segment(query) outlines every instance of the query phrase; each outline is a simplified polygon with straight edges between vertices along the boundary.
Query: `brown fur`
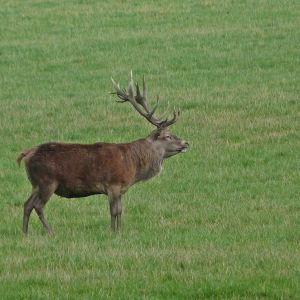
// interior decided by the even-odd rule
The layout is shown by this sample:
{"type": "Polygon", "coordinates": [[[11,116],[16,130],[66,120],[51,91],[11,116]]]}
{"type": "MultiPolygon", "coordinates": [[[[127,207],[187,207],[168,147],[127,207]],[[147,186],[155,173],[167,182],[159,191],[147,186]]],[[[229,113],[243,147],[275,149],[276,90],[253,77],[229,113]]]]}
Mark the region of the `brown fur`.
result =
{"type": "Polygon", "coordinates": [[[32,193],[24,205],[23,232],[27,234],[30,214],[35,209],[48,233],[52,231],[45,218],[43,211],[44,207],[53,193],[63,197],[70,198],[84,197],[95,194],[105,194],[109,196],[111,219],[111,230],[115,230],[115,223],[117,219],[117,229],[121,230],[121,216],[122,212],[121,197],[131,186],[137,182],[147,180],[159,173],[164,159],[185,151],[188,146],[187,142],[171,134],[167,128],[162,127],[155,130],[147,137],[133,142],[118,144],[108,143],[80,144],[51,142],[38,145],[20,152],[17,158],[18,165],[24,159],[27,173],[32,186],[32,193]]]}

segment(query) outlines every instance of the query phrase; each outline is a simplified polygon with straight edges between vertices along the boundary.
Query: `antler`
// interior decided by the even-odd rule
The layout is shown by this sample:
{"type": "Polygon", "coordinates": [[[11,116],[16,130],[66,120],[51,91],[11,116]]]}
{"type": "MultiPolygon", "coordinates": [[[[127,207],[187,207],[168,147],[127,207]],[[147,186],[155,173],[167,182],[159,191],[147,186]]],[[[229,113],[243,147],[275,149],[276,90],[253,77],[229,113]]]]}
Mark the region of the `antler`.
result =
{"type": "Polygon", "coordinates": [[[125,88],[122,92],[118,83],[117,85],[113,78],[111,78],[113,84],[117,92],[112,92],[109,94],[116,94],[122,100],[117,102],[123,103],[127,101],[131,102],[135,109],[152,124],[156,126],[157,128],[169,126],[173,124],[179,119],[180,115],[180,109],[176,112],[175,108],[174,111],[173,118],[170,120],[167,119],[163,120],[163,119],[168,113],[170,108],[170,104],[168,102],[168,106],[166,110],[160,117],[156,117],[154,114],[159,105],[159,99],[158,95],[156,104],[152,110],[149,106],[147,99],[145,77],[143,74],[143,92],[141,95],[140,89],[138,83],[136,83],[136,96],[134,96],[133,85],[133,81],[132,70],[128,89],[128,93],[125,88]]]}

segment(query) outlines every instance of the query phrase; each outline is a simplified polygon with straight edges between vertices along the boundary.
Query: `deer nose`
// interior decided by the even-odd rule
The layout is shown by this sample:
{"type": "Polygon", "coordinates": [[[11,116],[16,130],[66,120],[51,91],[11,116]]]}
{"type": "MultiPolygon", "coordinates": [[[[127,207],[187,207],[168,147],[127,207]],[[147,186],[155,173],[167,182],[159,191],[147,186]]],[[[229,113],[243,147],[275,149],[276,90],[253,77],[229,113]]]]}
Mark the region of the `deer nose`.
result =
{"type": "Polygon", "coordinates": [[[185,141],[184,144],[186,147],[189,147],[189,143],[185,141]]]}

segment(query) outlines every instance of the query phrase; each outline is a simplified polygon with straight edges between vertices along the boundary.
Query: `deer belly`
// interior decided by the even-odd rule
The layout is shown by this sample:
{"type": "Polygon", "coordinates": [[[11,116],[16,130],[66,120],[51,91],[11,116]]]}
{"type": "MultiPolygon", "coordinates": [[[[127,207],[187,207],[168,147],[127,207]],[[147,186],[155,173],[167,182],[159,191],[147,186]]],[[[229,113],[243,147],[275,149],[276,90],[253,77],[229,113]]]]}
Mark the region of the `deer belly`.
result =
{"type": "Polygon", "coordinates": [[[99,194],[103,193],[100,190],[96,189],[78,188],[70,188],[60,184],[57,188],[54,193],[59,196],[67,198],[73,198],[86,197],[92,195],[99,194]]]}

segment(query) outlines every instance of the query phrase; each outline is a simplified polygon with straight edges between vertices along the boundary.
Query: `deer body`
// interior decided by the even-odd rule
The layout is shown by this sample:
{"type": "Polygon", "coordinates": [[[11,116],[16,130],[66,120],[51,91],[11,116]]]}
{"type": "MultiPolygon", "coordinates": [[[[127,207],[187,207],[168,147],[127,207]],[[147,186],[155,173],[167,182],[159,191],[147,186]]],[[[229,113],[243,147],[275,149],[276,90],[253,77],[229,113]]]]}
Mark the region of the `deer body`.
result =
{"type": "Polygon", "coordinates": [[[32,185],[32,193],[24,205],[23,232],[27,234],[30,214],[35,209],[48,233],[52,231],[44,215],[44,207],[53,193],[66,198],[73,198],[84,197],[96,194],[107,194],[109,199],[111,218],[111,230],[115,231],[115,224],[117,219],[117,229],[121,230],[121,216],[122,212],[121,197],[134,183],[150,179],[161,171],[163,160],[186,150],[188,146],[187,142],[170,133],[169,129],[165,126],[159,126],[147,137],[132,142],[119,144],[109,143],[80,144],[70,143],[61,143],[51,142],[38,145],[20,152],[17,159],[19,165],[24,157],[27,175],[32,185]]]}

